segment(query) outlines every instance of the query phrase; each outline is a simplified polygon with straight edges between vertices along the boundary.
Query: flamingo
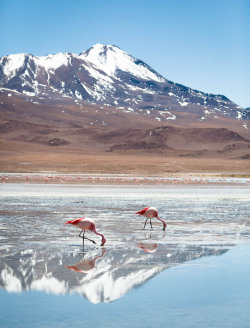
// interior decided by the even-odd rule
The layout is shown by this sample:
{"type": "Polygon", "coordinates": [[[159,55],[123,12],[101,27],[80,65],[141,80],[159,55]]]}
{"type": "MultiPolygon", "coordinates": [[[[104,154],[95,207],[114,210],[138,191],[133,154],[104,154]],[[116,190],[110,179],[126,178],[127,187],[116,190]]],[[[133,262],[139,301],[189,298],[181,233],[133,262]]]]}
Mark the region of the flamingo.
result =
{"type": "Polygon", "coordinates": [[[137,247],[142,249],[146,252],[151,253],[157,252],[156,251],[158,247],[158,244],[156,243],[139,243],[138,242],[137,247]]]}
{"type": "Polygon", "coordinates": [[[154,217],[163,223],[163,230],[164,232],[167,225],[163,220],[159,218],[158,211],[156,208],[152,207],[147,207],[142,210],[135,213],[136,214],[142,215],[146,217],[146,220],[143,228],[144,230],[148,219],[150,219],[150,220],[151,230],[152,228],[152,224],[151,219],[154,217]]]}
{"type": "Polygon", "coordinates": [[[66,266],[65,267],[71,270],[84,273],[87,273],[95,268],[96,263],[97,259],[102,258],[104,255],[106,251],[104,247],[102,250],[102,254],[93,258],[94,259],[88,260],[83,260],[73,265],[69,266],[64,265],[66,266]]]}
{"type": "Polygon", "coordinates": [[[86,231],[91,231],[98,235],[99,235],[102,237],[102,241],[101,246],[102,246],[105,244],[106,240],[103,234],[97,232],[96,229],[95,221],[89,218],[82,218],[78,219],[71,220],[65,223],[66,224],[71,224],[76,226],[81,229],[80,235],[78,236],[83,238],[83,245],[84,243],[84,239],[86,239],[94,243],[96,242],[84,236],[86,231]],[[83,236],[81,236],[81,235],[83,231],[83,236]]]}

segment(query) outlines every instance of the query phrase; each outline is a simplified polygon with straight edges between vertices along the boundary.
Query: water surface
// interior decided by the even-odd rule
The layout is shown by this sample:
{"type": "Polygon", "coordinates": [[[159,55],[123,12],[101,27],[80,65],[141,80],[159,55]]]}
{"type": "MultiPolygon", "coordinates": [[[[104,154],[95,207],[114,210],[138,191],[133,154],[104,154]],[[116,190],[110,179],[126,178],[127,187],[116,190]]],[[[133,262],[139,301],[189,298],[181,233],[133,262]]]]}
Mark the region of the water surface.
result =
{"type": "Polygon", "coordinates": [[[126,185],[116,186],[1,184],[0,189],[1,206],[0,233],[0,300],[1,304],[0,319],[1,327],[23,327],[29,325],[33,327],[95,327],[99,325],[103,327],[161,327],[249,327],[250,285],[249,271],[250,267],[249,253],[250,219],[250,188],[246,186],[148,186],[132,186],[126,185]],[[76,227],[63,224],[68,220],[82,217],[90,217],[95,219],[98,230],[105,235],[107,242],[103,248],[99,246],[101,242],[99,237],[90,233],[88,236],[96,241],[96,245],[85,240],[84,249],[76,227]],[[162,223],[153,219],[153,230],[148,226],[143,231],[144,219],[135,215],[135,212],[147,206],[157,206],[161,218],[168,223],[166,232],[162,231],[162,223]]]}

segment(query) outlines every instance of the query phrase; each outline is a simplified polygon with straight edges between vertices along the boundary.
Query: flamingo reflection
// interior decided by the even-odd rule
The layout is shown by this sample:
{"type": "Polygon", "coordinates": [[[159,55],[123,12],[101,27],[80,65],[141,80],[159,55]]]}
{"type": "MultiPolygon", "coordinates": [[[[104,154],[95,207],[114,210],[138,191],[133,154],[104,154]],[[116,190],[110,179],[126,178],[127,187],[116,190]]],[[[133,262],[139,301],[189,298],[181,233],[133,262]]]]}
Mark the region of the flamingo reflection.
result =
{"type": "Polygon", "coordinates": [[[93,259],[87,260],[83,259],[83,260],[73,265],[69,266],[64,266],[67,268],[74,271],[85,273],[87,273],[95,268],[96,262],[98,259],[103,257],[106,252],[106,250],[104,249],[102,249],[102,254],[94,257],[93,259]]]}
{"type": "MultiPolygon", "coordinates": [[[[156,252],[158,248],[158,244],[157,243],[149,242],[141,242],[136,245],[136,246],[141,249],[148,253],[154,253],[156,252]]],[[[152,236],[152,235],[151,231],[149,234],[145,234],[145,238],[148,240],[151,240],[152,236]]],[[[165,230],[160,238],[160,236],[158,236],[157,240],[161,240],[165,238],[166,234],[165,230]]]]}
{"type": "Polygon", "coordinates": [[[158,244],[156,243],[139,243],[138,242],[137,247],[142,249],[146,252],[151,253],[157,252],[156,251],[158,248],[158,244]]]}

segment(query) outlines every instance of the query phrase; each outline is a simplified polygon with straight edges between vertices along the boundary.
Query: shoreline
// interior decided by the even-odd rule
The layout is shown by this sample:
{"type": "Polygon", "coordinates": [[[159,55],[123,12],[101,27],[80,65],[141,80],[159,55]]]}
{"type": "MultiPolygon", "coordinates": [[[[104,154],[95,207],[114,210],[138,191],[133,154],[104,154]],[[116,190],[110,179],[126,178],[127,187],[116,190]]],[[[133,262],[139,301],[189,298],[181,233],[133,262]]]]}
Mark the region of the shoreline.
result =
{"type": "Polygon", "coordinates": [[[100,185],[109,184],[116,185],[125,184],[140,185],[144,184],[151,185],[149,184],[175,185],[208,185],[233,185],[250,186],[250,174],[239,174],[235,173],[231,174],[219,173],[215,174],[207,173],[189,173],[169,174],[162,176],[147,176],[137,175],[137,176],[125,174],[92,174],[62,173],[47,171],[49,172],[42,171],[44,172],[30,173],[0,173],[0,183],[15,183],[48,184],[95,184],[100,185]]]}

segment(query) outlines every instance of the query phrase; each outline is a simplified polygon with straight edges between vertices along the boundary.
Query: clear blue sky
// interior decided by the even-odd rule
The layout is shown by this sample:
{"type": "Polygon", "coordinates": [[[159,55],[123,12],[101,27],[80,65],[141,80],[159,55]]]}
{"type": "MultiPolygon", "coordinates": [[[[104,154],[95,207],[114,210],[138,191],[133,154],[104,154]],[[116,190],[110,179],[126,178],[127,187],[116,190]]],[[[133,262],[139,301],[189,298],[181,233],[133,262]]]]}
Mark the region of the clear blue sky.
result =
{"type": "Polygon", "coordinates": [[[224,94],[238,104],[244,107],[250,107],[250,0],[98,0],[0,0],[0,56],[22,52],[40,56],[51,53],[66,52],[80,53],[97,43],[117,45],[123,50],[144,61],[158,72],[168,79],[205,92],[224,94]]]}

